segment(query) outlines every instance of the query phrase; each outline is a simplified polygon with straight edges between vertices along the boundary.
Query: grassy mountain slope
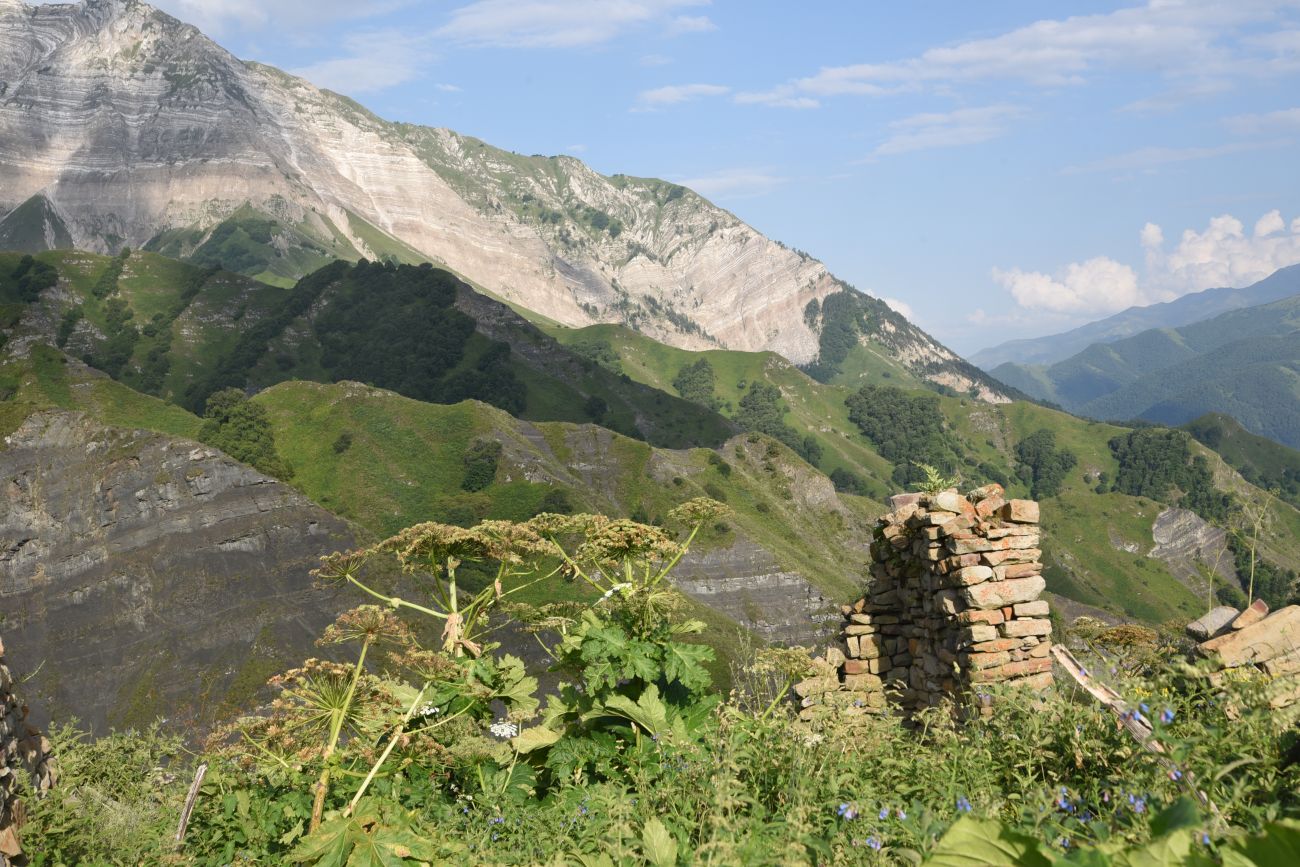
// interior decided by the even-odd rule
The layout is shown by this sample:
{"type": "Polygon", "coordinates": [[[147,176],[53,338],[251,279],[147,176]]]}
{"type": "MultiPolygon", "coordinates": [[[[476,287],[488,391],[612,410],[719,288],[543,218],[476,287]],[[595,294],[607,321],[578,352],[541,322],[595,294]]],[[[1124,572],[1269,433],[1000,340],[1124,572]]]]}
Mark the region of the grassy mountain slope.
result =
{"type": "MultiPolygon", "coordinates": [[[[124,258],[61,251],[40,254],[36,259],[58,271],[59,285],[29,305],[15,299],[8,309],[15,336],[59,345],[135,388],[200,412],[209,393],[226,386],[262,388],[287,379],[366,379],[423,398],[453,403],[470,396],[492,401],[534,420],[599,421],[606,426],[666,446],[721,443],[735,430],[717,413],[623,378],[572,353],[501,304],[479,295],[446,272],[423,268],[337,263],[288,288],[272,286],[229,272],[197,267],[151,253],[133,253],[124,258]],[[409,361],[414,353],[425,360],[417,370],[409,361]]],[[[0,296],[4,291],[3,276],[19,266],[18,254],[0,254],[0,296]]]]}
{"type": "Polygon", "coordinates": [[[1263,489],[1276,489],[1279,495],[1294,505],[1300,506],[1300,452],[1248,431],[1234,418],[1220,413],[1209,413],[1182,426],[1200,442],[1220,456],[1247,481],[1263,489]]]}
{"type": "MultiPolygon", "coordinates": [[[[1096,343],[1073,356],[1049,366],[1004,364],[994,369],[994,375],[1033,396],[1095,418],[1140,418],[1177,426],[1210,411],[1229,413],[1252,431],[1293,446],[1300,442],[1300,330],[1300,294],[1267,304],[1233,311],[1176,329],[1149,330],[1135,336],[1108,343],[1096,343]]],[[[1274,276],[1280,278],[1300,275],[1289,269],[1274,276]]]]}

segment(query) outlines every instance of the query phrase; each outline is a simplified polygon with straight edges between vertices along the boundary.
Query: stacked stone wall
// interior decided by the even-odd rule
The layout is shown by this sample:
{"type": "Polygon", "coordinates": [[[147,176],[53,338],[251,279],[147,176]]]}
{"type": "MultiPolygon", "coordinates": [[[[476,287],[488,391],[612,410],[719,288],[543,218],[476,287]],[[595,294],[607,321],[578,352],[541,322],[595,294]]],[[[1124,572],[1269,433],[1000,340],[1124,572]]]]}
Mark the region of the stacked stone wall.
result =
{"type": "Polygon", "coordinates": [[[10,867],[25,864],[19,833],[24,817],[23,805],[17,797],[21,782],[24,778],[35,791],[45,791],[55,783],[55,767],[50,743],[39,731],[27,723],[28,707],[14,694],[15,682],[5,660],[3,643],[0,641],[0,867],[10,867]]]}
{"type": "Polygon", "coordinates": [[[960,495],[954,490],[933,494],[904,494],[891,498],[892,511],[879,519],[871,548],[872,558],[865,596],[843,608],[842,644],[820,661],[818,674],[796,685],[805,721],[830,716],[850,717],[877,712],[893,704],[910,713],[960,696],[981,697],[989,684],[1008,683],[1043,689],[1052,683],[1048,602],[1038,599],[1045,586],[1042,573],[1038,503],[1026,500],[1006,500],[1002,486],[991,485],[960,495]],[[823,669],[838,665],[838,677],[823,669]]]}

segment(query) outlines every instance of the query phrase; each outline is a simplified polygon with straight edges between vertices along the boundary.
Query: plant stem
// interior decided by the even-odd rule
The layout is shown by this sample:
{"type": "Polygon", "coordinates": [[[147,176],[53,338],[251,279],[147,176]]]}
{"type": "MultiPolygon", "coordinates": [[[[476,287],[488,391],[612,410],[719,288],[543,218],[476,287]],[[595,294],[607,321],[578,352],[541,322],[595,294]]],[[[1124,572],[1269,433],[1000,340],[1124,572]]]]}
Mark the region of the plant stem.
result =
{"type": "Polygon", "coordinates": [[[330,737],[324,756],[324,765],[317,783],[309,828],[309,833],[315,832],[321,824],[331,773],[331,765],[347,714],[352,704],[360,677],[364,669],[364,663],[371,641],[368,636],[363,643],[361,651],[354,669],[351,681],[343,702],[332,714],[330,737]]]}
{"type": "Polygon", "coordinates": [[[380,769],[388,759],[398,740],[401,731],[413,716],[429,685],[426,683],[416,696],[405,715],[401,723],[394,730],[387,746],[377,761],[372,767],[343,814],[346,817],[350,816],[365,793],[380,769]]]}

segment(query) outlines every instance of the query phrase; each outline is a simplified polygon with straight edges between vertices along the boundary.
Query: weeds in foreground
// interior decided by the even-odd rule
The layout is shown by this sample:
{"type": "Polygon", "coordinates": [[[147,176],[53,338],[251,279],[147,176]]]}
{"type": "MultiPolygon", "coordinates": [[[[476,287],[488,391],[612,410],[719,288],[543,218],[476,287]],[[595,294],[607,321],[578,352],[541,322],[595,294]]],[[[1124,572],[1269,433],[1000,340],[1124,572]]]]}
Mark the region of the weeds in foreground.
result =
{"type": "Polygon", "coordinates": [[[735,672],[735,688],[725,699],[711,689],[706,648],[667,579],[698,527],[717,517],[717,504],[696,501],[674,516],[685,529],[682,543],[660,528],[590,516],[542,516],[524,525],[491,525],[474,532],[428,524],[367,550],[328,560],[321,574],[358,585],[383,606],[364,606],[342,617],[322,640],[357,649],[351,665],[314,660],[273,680],[279,696],[264,712],[218,731],[204,757],[211,765],[182,852],[170,843],[194,759],[156,731],[86,741],[67,728],[57,731],[65,785],[33,805],[25,836],[35,864],[239,863],[341,865],[444,863],[521,864],[1213,864],[1269,864],[1270,847],[1296,846],[1300,770],[1285,758],[1296,741],[1294,722],[1269,709],[1269,684],[1257,678],[1212,678],[1149,630],[1092,655],[1088,664],[1151,719],[1174,769],[1155,760],[1086,697],[1063,684],[1041,696],[1004,688],[991,717],[958,724],[948,708],[933,708],[911,723],[883,715],[856,729],[808,728],[784,697],[808,664],[801,651],[759,651],[735,672]],[[439,583],[427,600],[407,602],[374,591],[364,578],[367,561],[392,554],[439,583]],[[492,641],[510,611],[510,623],[546,649],[562,685],[541,704],[536,680],[492,641]],[[509,604],[511,590],[536,580],[572,580],[590,586],[590,604],[527,608],[509,604]],[[455,570],[467,560],[481,561],[496,578],[466,598],[456,590],[455,570]],[[437,647],[425,649],[398,613],[432,618],[445,626],[437,647]],[[1209,805],[1188,796],[1190,779],[1209,805]]]}

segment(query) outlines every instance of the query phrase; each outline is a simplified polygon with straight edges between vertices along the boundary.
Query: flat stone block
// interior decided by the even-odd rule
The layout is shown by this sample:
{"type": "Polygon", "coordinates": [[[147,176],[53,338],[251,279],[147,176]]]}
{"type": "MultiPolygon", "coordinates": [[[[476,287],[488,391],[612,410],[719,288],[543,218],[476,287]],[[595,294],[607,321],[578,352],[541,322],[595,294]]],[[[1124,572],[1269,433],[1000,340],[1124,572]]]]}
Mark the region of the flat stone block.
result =
{"type": "Polygon", "coordinates": [[[1013,606],[1013,610],[1016,616],[1021,617],[1045,617],[1049,615],[1050,611],[1050,607],[1048,602],[1044,600],[1034,601],[1035,602],[1019,603],[1013,606]]]}
{"type": "Polygon", "coordinates": [[[1013,500],[1007,502],[1002,508],[1001,517],[1005,520],[1020,523],[1038,523],[1040,516],[1039,504],[1031,500],[1013,500]]]}
{"type": "Polygon", "coordinates": [[[963,588],[962,592],[965,599],[971,607],[981,609],[993,609],[1025,602],[1035,601],[1045,588],[1045,581],[1041,575],[995,582],[987,582],[969,587],[963,588]]]}
{"type": "Polygon", "coordinates": [[[1030,636],[1043,636],[1050,635],[1052,630],[1051,622],[1046,619],[1032,619],[1018,618],[1006,622],[1000,627],[1003,633],[1010,638],[1018,638],[1030,636]]]}

